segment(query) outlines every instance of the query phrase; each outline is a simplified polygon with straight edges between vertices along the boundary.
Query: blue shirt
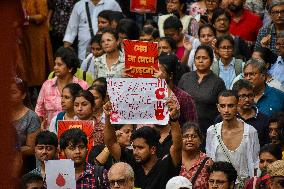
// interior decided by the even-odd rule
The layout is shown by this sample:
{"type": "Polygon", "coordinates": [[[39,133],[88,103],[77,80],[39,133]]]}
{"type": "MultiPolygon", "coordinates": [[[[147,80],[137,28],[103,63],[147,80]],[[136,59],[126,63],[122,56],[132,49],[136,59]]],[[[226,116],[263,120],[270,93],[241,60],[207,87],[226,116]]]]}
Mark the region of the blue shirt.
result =
{"type": "Polygon", "coordinates": [[[276,62],[277,63],[274,63],[269,71],[269,73],[272,77],[274,79],[279,81],[279,83],[280,81],[283,87],[284,85],[284,62],[282,57],[280,56],[279,56],[276,62]]]}
{"type": "Polygon", "coordinates": [[[263,94],[256,104],[259,111],[269,116],[277,112],[283,112],[284,110],[284,93],[279,90],[274,88],[267,85],[266,84],[265,90],[263,94]]]}
{"type": "Polygon", "coordinates": [[[225,83],[226,89],[230,89],[230,87],[232,83],[232,82],[236,76],[235,68],[234,63],[235,65],[235,59],[234,57],[227,67],[223,66],[225,65],[221,62],[221,58],[218,62],[220,71],[219,76],[219,77],[223,79],[224,83],[225,83]]]}

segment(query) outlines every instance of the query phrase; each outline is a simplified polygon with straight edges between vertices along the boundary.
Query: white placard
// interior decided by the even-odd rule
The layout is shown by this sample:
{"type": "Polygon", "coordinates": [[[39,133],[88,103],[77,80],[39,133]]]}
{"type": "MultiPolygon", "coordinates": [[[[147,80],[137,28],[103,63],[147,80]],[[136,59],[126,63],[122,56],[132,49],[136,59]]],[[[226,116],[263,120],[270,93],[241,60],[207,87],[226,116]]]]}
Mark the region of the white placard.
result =
{"type": "Polygon", "coordinates": [[[162,79],[152,78],[109,78],[108,81],[108,92],[112,106],[112,111],[110,116],[112,124],[155,124],[164,125],[168,124],[169,118],[168,108],[166,104],[168,97],[168,90],[166,81],[162,79]]]}
{"type": "Polygon", "coordinates": [[[46,175],[46,179],[47,189],[76,189],[75,170],[73,161],[68,159],[64,159],[60,160],[50,160],[45,162],[46,175]]]}

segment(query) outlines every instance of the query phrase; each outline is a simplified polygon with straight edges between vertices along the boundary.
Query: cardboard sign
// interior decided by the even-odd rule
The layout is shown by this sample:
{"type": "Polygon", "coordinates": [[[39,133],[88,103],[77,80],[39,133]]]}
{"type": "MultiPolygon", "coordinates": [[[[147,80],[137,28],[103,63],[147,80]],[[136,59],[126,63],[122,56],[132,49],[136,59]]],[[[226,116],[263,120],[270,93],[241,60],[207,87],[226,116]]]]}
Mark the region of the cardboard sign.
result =
{"type": "Polygon", "coordinates": [[[66,160],[49,160],[45,162],[46,175],[46,179],[47,189],[76,189],[75,170],[73,161],[65,159],[66,160]]]}
{"type": "Polygon", "coordinates": [[[167,85],[165,80],[154,78],[141,78],[137,79],[133,78],[109,78],[108,81],[108,87],[107,85],[108,92],[112,106],[112,111],[110,117],[112,124],[155,124],[164,125],[168,124],[169,116],[168,108],[166,104],[168,97],[168,90],[167,85]]]}
{"type": "Polygon", "coordinates": [[[87,146],[89,150],[90,151],[94,143],[94,139],[93,135],[94,131],[94,121],[80,120],[59,120],[58,123],[58,140],[60,140],[61,135],[67,130],[73,128],[78,128],[84,131],[88,138],[88,144],[87,146]]]}
{"type": "Polygon", "coordinates": [[[158,43],[154,42],[148,42],[132,40],[125,40],[123,41],[125,53],[125,67],[127,74],[131,76],[129,77],[142,78],[153,78],[154,72],[155,74],[155,69],[158,70],[158,43]]]}
{"type": "Polygon", "coordinates": [[[130,5],[130,10],[131,12],[146,13],[156,13],[157,7],[157,0],[131,0],[130,5]]]}

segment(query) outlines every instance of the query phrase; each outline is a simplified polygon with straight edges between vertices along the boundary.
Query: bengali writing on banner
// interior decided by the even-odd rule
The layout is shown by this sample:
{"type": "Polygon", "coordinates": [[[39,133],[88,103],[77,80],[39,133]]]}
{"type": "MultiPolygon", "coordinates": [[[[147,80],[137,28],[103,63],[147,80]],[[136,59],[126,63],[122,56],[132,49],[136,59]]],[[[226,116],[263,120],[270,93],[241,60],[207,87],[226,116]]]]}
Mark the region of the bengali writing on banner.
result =
{"type": "Polygon", "coordinates": [[[130,5],[130,10],[131,12],[144,13],[156,13],[157,9],[157,0],[131,0],[130,5]]]}
{"type": "Polygon", "coordinates": [[[155,124],[164,125],[168,124],[169,119],[169,115],[168,108],[166,104],[168,97],[168,90],[166,81],[162,79],[152,78],[111,78],[107,80],[108,86],[107,85],[108,92],[112,106],[112,111],[110,114],[110,119],[112,124],[155,124]]]}
{"type": "Polygon", "coordinates": [[[130,77],[141,78],[153,78],[155,73],[155,69],[158,70],[158,43],[154,42],[150,42],[133,40],[124,40],[123,42],[125,53],[125,66],[126,72],[130,77]]]}
{"type": "Polygon", "coordinates": [[[94,143],[94,121],[86,120],[59,120],[58,123],[58,141],[63,133],[67,130],[73,128],[78,128],[82,130],[87,135],[88,141],[88,146],[87,144],[88,150],[92,150],[91,149],[94,143]]]}

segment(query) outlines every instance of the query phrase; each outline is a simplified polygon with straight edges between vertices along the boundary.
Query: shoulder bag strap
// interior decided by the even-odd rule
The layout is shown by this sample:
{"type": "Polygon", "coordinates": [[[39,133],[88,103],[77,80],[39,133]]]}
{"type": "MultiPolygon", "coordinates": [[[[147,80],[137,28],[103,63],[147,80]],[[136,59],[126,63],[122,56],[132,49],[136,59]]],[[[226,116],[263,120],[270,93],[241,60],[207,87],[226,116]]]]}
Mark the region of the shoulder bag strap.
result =
{"type": "Polygon", "coordinates": [[[205,157],[205,158],[200,165],[198,169],[192,178],[191,182],[193,186],[196,181],[198,177],[198,176],[203,168],[205,164],[207,161],[208,159],[209,161],[209,157],[205,157]]]}
{"type": "Polygon", "coordinates": [[[89,7],[88,2],[85,2],[85,7],[87,15],[87,16],[89,27],[91,38],[95,37],[94,36],[94,34],[92,26],[92,21],[91,20],[89,7]]]}

